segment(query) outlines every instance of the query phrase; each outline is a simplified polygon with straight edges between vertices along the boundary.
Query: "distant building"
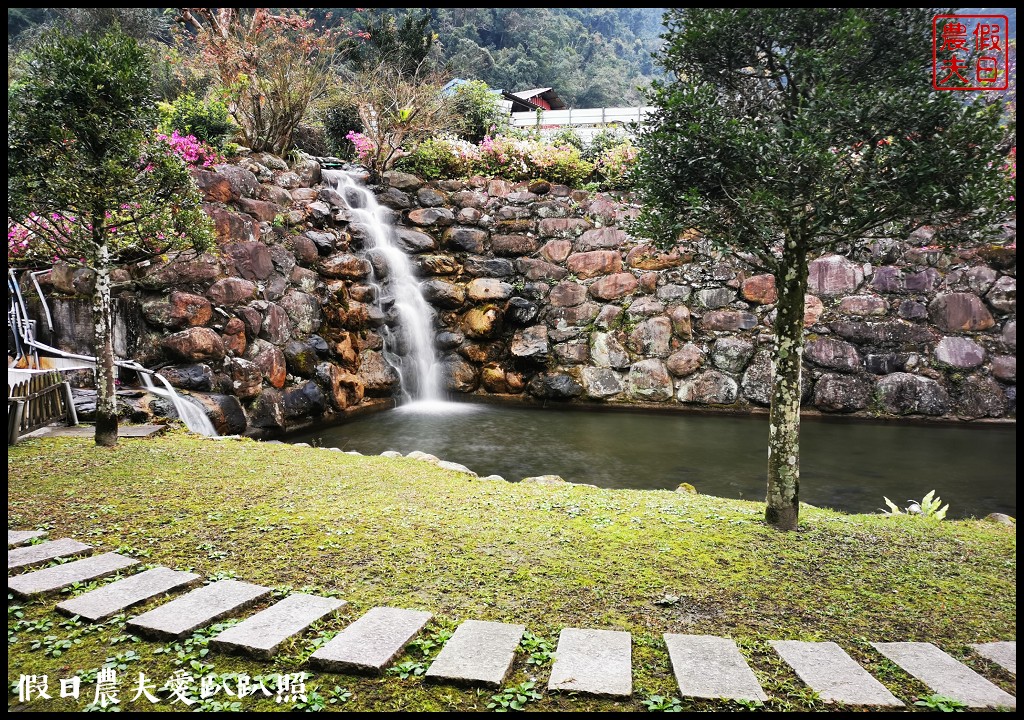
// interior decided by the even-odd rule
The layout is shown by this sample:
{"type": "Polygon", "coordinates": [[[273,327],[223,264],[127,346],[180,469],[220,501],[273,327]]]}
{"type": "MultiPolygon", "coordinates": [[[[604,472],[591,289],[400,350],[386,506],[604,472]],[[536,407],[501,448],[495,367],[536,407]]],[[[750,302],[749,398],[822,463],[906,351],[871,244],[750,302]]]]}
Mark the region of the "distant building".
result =
{"type": "MultiPolygon", "coordinates": [[[[512,93],[499,89],[491,89],[488,91],[500,97],[499,104],[508,112],[534,112],[539,109],[552,109],[542,97],[539,101],[532,101],[529,96],[524,97],[519,93],[512,93]]],[[[440,90],[443,95],[451,95],[459,85],[466,84],[467,80],[455,77],[440,90]]],[[[564,103],[548,87],[524,92],[533,93],[539,91],[549,91],[558,103],[562,103],[557,107],[564,107],[564,103]]]]}
{"type": "Polygon", "coordinates": [[[545,110],[557,110],[564,109],[566,106],[564,102],[551,87],[546,88],[537,88],[515,92],[510,94],[521,100],[526,101],[545,110]]]}

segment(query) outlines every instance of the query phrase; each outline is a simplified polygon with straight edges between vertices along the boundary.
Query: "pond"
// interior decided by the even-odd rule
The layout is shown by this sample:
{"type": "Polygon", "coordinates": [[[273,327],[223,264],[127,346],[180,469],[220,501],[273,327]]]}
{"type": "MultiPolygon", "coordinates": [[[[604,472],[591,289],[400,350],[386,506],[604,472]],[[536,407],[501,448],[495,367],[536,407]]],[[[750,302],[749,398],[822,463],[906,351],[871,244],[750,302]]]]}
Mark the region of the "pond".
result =
{"type": "MultiPolygon", "coordinates": [[[[458,403],[414,403],[337,425],[290,436],[287,440],[374,454],[393,449],[405,454],[417,449],[466,466],[481,475],[498,474],[509,480],[554,473],[571,482],[590,483],[605,488],[674,489],[682,482],[691,483],[700,493],[730,498],[764,501],[768,424],[766,416],[601,411],[458,403]]],[[[801,501],[851,513],[872,513],[884,508],[883,495],[903,507],[934,489],[950,508],[947,518],[981,517],[994,511],[1016,516],[1016,425],[919,425],[814,419],[801,423],[801,501]]]]}

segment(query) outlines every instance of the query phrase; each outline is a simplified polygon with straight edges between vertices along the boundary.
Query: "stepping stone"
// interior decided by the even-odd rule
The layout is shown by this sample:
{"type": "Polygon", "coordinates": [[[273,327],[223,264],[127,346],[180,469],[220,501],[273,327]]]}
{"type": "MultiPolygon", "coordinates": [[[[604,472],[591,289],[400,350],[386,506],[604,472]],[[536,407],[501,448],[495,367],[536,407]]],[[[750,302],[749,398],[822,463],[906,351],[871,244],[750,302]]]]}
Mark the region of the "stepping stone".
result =
{"type": "Polygon", "coordinates": [[[311,664],[329,671],[359,671],[381,673],[384,667],[399,654],[404,647],[423,627],[432,616],[429,612],[387,607],[374,607],[309,657],[311,664]]]}
{"type": "Polygon", "coordinates": [[[269,659],[285,640],[302,632],[318,619],[333,614],[347,603],[343,600],[306,594],[292,594],[279,602],[215,636],[210,641],[211,646],[223,651],[239,651],[269,659]]]}
{"type": "Polygon", "coordinates": [[[840,646],[832,642],[771,641],[772,645],[785,662],[791,666],[801,680],[809,686],[826,703],[837,702],[852,705],[867,705],[893,707],[904,707],[903,703],[850,657],[840,646]]]}
{"type": "Polygon", "coordinates": [[[114,553],[106,553],[100,555],[10,577],[8,583],[9,590],[17,595],[26,596],[58,591],[77,582],[83,582],[107,576],[140,562],[137,560],[114,553]]]}
{"type": "Polygon", "coordinates": [[[161,637],[181,637],[196,629],[251,605],[270,594],[270,588],[230,579],[218,581],[192,591],[183,596],[127,621],[128,627],[140,634],[161,637]]]}
{"type": "Polygon", "coordinates": [[[630,632],[586,629],[565,628],[561,631],[547,689],[580,692],[596,695],[629,697],[632,692],[631,663],[631,637],[630,632]]]}
{"type": "Polygon", "coordinates": [[[70,615],[80,617],[89,621],[98,621],[112,616],[149,599],[195,583],[201,580],[201,576],[193,573],[172,570],[165,567],[156,567],[109,584],[58,604],[57,609],[70,615]]]}
{"type": "Polygon", "coordinates": [[[891,643],[871,643],[877,650],[937,693],[960,701],[972,708],[997,707],[1015,708],[1015,698],[969,668],[930,643],[912,642],[895,642],[891,643]]]}
{"type": "Polygon", "coordinates": [[[72,557],[92,554],[92,546],[71,539],[63,538],[25,547],[19,547],[8,552],[8,570],[27,568],[36,565],[42,564],[60,557],[72,557]]]}
{"type": "Polygon", "coordinates": [[[768,701],[767,696],[734,642],[730,639],[704,635],[665,634],[664,638],[670,657],[676,679],[683,697],[720,698],[741,700],[768,701]]]}
{"type": "Polygon", "coordinates": [[[425,678],[456,683],[479,684],[500,688],[511,667],[516,650],[525,631],[525,626],[472,620],[467,620],[458,627],[426,672],[425,678]]]}
{"type": "Polygon", "coordinates": [[[26,543],[31,539],[44,537],[48,534],[47,531],[37,530],[30,530],[14,531],[8,530],[8,545],[9,549],[26,543]]]}
{"type": "Polygon", "coordinates": [[[1004,641],[979,644],[972,644],[971,647],[979,654],[991,661],[994,662],[1015,675],[1016,673],[1016,646],[1015,641],[1004,641]]]}

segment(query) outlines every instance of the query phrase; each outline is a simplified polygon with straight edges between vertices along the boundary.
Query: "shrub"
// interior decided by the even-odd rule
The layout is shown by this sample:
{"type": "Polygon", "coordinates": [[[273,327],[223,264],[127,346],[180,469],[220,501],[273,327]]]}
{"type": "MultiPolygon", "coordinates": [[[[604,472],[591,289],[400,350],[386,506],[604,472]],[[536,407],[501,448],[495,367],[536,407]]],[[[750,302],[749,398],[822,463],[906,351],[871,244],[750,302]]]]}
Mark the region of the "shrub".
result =
{"type": "Polygon", "coordinates": [[[208,143],[218,149],[222,149],[225,144],[237,130],[237,126],[232,120],[226,104],[217,100],[201,100],[191,93],[185,93],[170,103],[160,103],[160,119],[159,130],[167,136],[176,131],[184,135],[190,135],[201,141],[208,143]]]}
{"type": "Polygon", "coordinates": [[[487,84],[481,81],[470,81],[457,86],[452,93],[449,101],[452,112],[457,117],[455,130],[460,138],[475,143],[481,142],[486,135],[494,135],[505,132],[508,128],[510,121],[508,114],[501,108],[499,96],[488,88],[487,84]]]}
{"type": "Polygon", "coordinates": [[[156,140],[167,143],[174,154],[183,160],[188,167],[208,167],[223,162],[223,159],[212,146],[199,140],[193,135],[182,135],[173,130],[170,136],[159,132],[156,136],[156,140]]]}
{"type": "Polygon", "coordinates": [[[350,159],[354,157],[354,149],[348,137],[350,132],[363,133],[363,124],[360,118],[358,106],[350,102],[342,101],[328,108],[323,117],[323,124],[326,142],[330,152],[341,158],[350,159]]]}
{"type": "Polygon", "coordinates": [[[548,140],[550,144],[574,147],[582,153],[586,150],[582,139],[573,127],[567,126],[561,128],[551,135],[548,140]]]}
{"type": "Polygon", "coordinates": [[[396,168],[428,180],[463,177],[471,173],[475,159],[480,155],[478,149],[470,143],[453,137],[430,138],[421,143],[410,153],[395,164],[396,168]]]}
{"type": "Polygon", "coordinates": [[[636,162],[639,150],[628,141],[608,148],[595,160],[596,173],[600,176],[602,189],[628,190],[632,183],[631,172],[636,162]]]}

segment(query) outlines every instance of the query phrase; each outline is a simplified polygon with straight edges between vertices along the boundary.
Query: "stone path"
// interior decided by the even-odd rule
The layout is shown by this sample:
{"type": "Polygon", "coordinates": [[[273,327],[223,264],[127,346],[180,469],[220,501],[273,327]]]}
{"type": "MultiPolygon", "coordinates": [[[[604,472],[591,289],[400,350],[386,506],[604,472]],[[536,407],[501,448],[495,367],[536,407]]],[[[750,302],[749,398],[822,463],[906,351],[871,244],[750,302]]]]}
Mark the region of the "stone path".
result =
{"type": "Polygon", "coordinates": [[[45,537],[48,533],[42,530],[26,531],[14,531],[8,530],[8,549],[25,544],[32,539],[45,537]]]}
{"type": "Polygon", "coordinates": [[[9,550],[8,555],[8,571],[22,569],[46,563],[55,559],[73,557],[92,554],[92,546],[70,539],[64,538],[9,550]]]}
{"type": "Polygon", "coordinates": [[[54,592],[70,586],[77,582],[85,582],[111,575],[119,571],[137,564],[140,561],[114,553],[106,553],[96,556],[82,559],[9,578],[9,590],[18,595],[25,596],[54,592]]]}
{"type": "Polygon", "coordinates": [[[632,693],[631,654],[631,636],[629,632],[616,631],[566,628],[561,631],[548,685],[549,690],[573,691],[596,695],[629,697],[632,693]]]}
{"type": "Polygon", "coordinates": [[[970,645],[976,652],[986,658],[996,663],[1015,675],[1016,673],[1016,657],[1015,642],[1008,642],[1002,641],[970,645]]]}
{"type": "MultiPolygon", "coordinates": [[[[93,621],[105,619],[152,598],[201,582],[201,576],[192,573],[177,571],[164,567],[156,567],[114,582],[58,604],[57,609],[70,615],[93,621]]],[[[65,565],[57,568],[69,567],[65,565]]]]}
{"type": "Polygon", "coordinates": [[[714,699],[723,698],[739,700],[766,701],[768,698],[733,640],[716,636],[665,634],[664,638],[678,685],[683,696],[714,699]]]}
{"type": "Polygon", "coordinates": [[[323,669],[343,672],[350,671],[363,671],[380,674],[432,617],[430,612],[386,607],[374,607],[310,656],[310,664],[323,669]]]}
{"type": "Polygon", "coordinates": [[[930,643],[914,642],[891,642],[887,643],[871,643],[877,650],[912,675],[924,683],[937,694],[955,698],[972,708],[1001,707],[1015,708],[1015,698],[999,688],[983,677],[930,643]]]}
{"type": "MultiPolygon", "coordinates": [[[[632,696],[632,639],[629,632],[566,627],[560,634],[547,689],[621,698],[632,696]]],[[[770,699],[733,640],[715,636],[664,634],[664,641],[682,697],[763,701],[770,699]]],[[[328,671],[381,673],[432,618],[429,611],[375,606],[311,655],[308,665],[328,671]]],[[[500,688],[513,664],[526,626],[466,619],[449,638],[425,674],[425,680],[500,688]]],[[[823,701],[885,708],[905,705],[835,643],[775,640],[771,647],[823,701]]],[[[270,595],[270,588],[235,580],[220,580],[191,590],[127,621],[131,630],[143,635],[178,638],[227,616],[237,614],[270,595]]],[[[112,552],[34,570],[33,566],[58,558],[71,558],[93,552],[90,546],[65,538],[8,550],[9,590],[24,596],[45,593],[133,567],[138,561],[112,552]]],[[[892,642],[872,644],[874,649],[939,694],[954,698],[973,708],[1015,708],[1015,698],[931,643],[892,642]]],[[[249,654],[264,659],[272,657],[285,641],[302,633],[315,621],[334,614],[346,605],[345,600],[298,593],[284,598],[211,639],[211,649],[249,654]]],[[[91,621],[100,621],[140,603],[182,590],[202,581],[198,575],[157,566],[58,603],[57,610],[91,621]]],[[[1016,640],[971,645],[975,653],[1016,674],[1016,640]]],[[[8,531],[8,548],[45,536],[45,531],[8,531]]]]}
{"type": "Polygon", "coordinates": [[[516,652],[525,630],[525,626],[472,620],[466,620],[458,627],[426,672],[425,677],[429,679],[454,683],[500,687],[512,666],[516,652]]]}
{"type": "Polygon", "coordinates": [[[229,579],[218,581],[192,591],[183,596],[143,614],[128,620],[127,626],[141,635],[178,638],[251,605],[270,594],[270,588],[234,580],[229,579]]]}
{"type": "Polygon", "coordinates": [[[313,622],[335,613],[347,603],[343,600],[298,593],[291,595],[233,627],[228,629],[211,639],[210,643],[216,649],[245,652],[261,657],[270,658],[284,641],[306,630],[313,622]]]}
{"type": "Polygon", "coordinates": [[[822,700],[827,703],[838,702],[853,705],[888,706],[902,707],[903,703],[893,696],[886,688],[859,665],[836,643],[828,642],[773,641],[770,643],[787,664],[791,666],[801,680],[817,693],[822,700]]]}

